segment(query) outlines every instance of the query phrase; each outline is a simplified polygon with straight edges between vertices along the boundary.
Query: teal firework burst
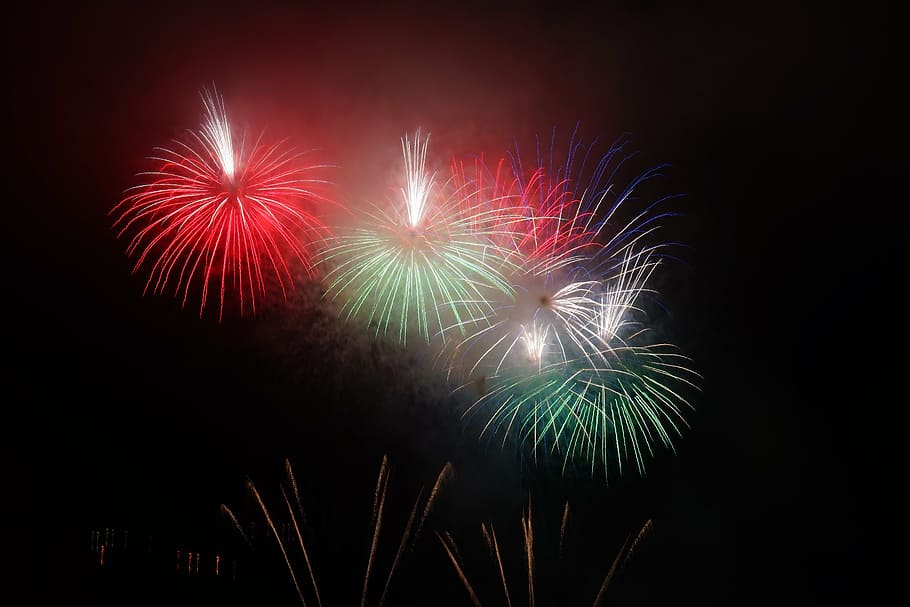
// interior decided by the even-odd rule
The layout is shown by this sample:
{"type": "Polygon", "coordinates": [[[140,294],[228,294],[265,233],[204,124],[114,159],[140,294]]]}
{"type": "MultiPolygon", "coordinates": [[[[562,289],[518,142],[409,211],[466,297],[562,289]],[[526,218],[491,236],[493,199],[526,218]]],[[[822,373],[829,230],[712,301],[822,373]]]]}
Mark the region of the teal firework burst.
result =
{"type": "Polygon", "coordinates": [[[639,473],[645,474],[647,461],[654,456],[656,447],[675,450],[675,443],[687,427],[686,415],[691,406],[684,394],[696,385],[698,375],[688,367],[689,360],[670,344],[657,344],[644,347],[612,348],[604,357],[611,360],[595,367],[584,363],[553,367],[522,375],[500,375],[488,379],[489,389],[477,398],[468,410],[468,417],[483,412],[484,423],[479,435],[487,438],[500,437],[503,445],[511,439],[535,456],[558,457],[563,463],[563,471],[571,462],[585,462],[593,475],[599,466],[605,477],[612,463],[622,475],[625,461],[631,462],[639,473]]]}

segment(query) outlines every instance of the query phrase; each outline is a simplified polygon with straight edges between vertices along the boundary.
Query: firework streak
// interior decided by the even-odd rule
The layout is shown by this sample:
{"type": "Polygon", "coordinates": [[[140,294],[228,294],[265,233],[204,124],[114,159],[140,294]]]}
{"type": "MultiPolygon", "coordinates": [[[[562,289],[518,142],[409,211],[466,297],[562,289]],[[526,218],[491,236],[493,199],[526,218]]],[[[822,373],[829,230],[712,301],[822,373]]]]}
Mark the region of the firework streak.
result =
{"type": "Polygon", "coordinates": [[[191,296],[198,297],[200,317],[209,301],[210,289],[218,290],[220,320],[228,302],[235,304],[242,316],[247,310],[256,312],[257,299],[276,289],[285,298],[294,285],[293,272],[297,263],[307,274],[313,274],[312,247],[329,233],[316,213],[321,202],[330,202],[323,192],[327,182],[319,176],[326,165],[304,162],[302,154],[280,144],[264,144],[260,138],[249,144],[233,131],[222,100],[214,90],[201,92],[206,114],[202,126],[167,148],[155,148],[155,169],[140,174],[141,183],[129,189],[121,202],[110,212],[118,215],[114,225],[120,237],[128,237],[127,254],[135,258],[134,273],[144,269],[148,275],[144,292],[164,293],[170,291],[185,305],[191,296]]]}

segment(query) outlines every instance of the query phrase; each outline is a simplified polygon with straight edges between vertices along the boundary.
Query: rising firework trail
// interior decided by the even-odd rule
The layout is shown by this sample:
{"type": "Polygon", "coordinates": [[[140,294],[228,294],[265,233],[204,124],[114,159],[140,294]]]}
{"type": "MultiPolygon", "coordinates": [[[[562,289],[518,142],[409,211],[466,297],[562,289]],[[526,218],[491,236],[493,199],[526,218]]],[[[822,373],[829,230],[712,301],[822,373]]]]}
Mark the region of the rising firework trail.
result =
{"type": "Polygon", "coordinates": [[[201,92],[205,115],[201,126],[167,147],[155,148],[154,169],[139,174],[140,183],[128,189],[123,199],[112,209],[118,238],[127,238],[127,254],[134,259],[133,272],[148,274],[143,293],[173,293],[184,307],[191,298],[198,298],[200,317],[215,290],[220,320],[229,301],[243,314],[256,311],[258,303],[274,289],[286,298],[293,285],[297,268],[312,276],[314,246],[329,233],[320,215],[320,206],[331,201],[326,195],[327,180],[321,176],[327,165],[310,162],[283,142],[265,143],[261,136],[251,143],[234,130],[222,99],[214,89],[201,92]]]}
{"type": "MultiPolygon", "coordinates": [[[[281,483],[282,507],[276,510],[272,509],[252,480],[247,479],[247,487],[265,521],[271,537],[277,542],[283,564],[288,571],[298,599],[303,606],[308,605],[307,598],[314,599],[318,607],[323,605],[323,596],[317,583],[316,566],[310,546],[312,538],[305,537],[304,525],[305,515],[298,484],[289,460],[284,460],[287,484],[281,483]],[[305,567],[307,584],[301,583],[300,559],[305,567]]],[[[380,607],[386,603],[394,576],[408,550],[413,548],[445,485],[454,474],[452,463],[446,463],[438,474],[428,496],[425,500],[423,489],[419,491],[401,534],[395,554],[386,574],[382,590],[375,604],[380,607]]],[[[366,607],[371,596],[370,589],[378,564],[377,554],[387,516],[387,499],[389,491],[390,466],[387,457],[383,456],[375,487],[371,517],[371,531],[368,552],[360,597],[360,606],[366,607]]],[[[223,504],[221,510],[228,514],[233,525],[249,544],[248,535],[231,510],[223,504]]]]}
{"type": "MultiPolygon", "coordinates": [[[[507,573],[507,555],[492,523],[481,523],[481,535],[493,565],[497,582],[502,592],[502,598],[486,603],[501,604],[512,607],[519,598],[526,598],[528,607],[533,607],[538,601],[538,587],[541,582],[546,582],[545,590],[558,593],[561,605],[566,599],[567,591],[559,586],[572,583],[571,575],[559,570],[574,571],[573,567],[566,568],[562,562],[566,556],[563,551],[568,523],[569,503],[565,502],[556,559],[546,559],[547,566],[541,567],[538,553],[540,549],[530,503],[520,519],[521,541],[520,554],[512,554],[510,563],[520,562],[524,577],[524,592],[510,583],[507,573]],[[556,563],[564,566],[557,569],[556,563]]],[[[653,527],[652,521],[648,519],[636,534],[628,534],[606,573],[593,600],[592,607],[601,605],[608,589],[617,572],[628,563],[634,551],[653,527]]],[[[477,589],[472,585],[455,540],[448,532],[436,533],[438,539],[475,607],[482,606],[477,589]]]]}

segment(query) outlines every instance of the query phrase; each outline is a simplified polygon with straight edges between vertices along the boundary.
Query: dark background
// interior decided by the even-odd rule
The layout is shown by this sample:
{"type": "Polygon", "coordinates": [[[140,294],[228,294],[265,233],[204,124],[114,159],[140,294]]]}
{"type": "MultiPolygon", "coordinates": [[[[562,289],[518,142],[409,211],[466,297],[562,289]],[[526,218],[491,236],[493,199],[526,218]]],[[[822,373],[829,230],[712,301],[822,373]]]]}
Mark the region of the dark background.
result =
{"type": "MultiPolygon", "coordinates": [[[[392,472],[385,545],[393,547],[416,494],[450,460],[456,471],[418,545],[394,579],[390,604],[470,604],[433,531],[452,530],[485,605],[498,602],[495,572],[480,546],[479,523],[494,520],[514,564],[522,560],[518,521],[530,496],[541,555],[552,554],[564,502],[572,504],[572,536],[561,564],[539,557],[539,603],[588,605],[626,534],[652,519],[652,531],[611,586],[605,604],[822,604],[844,599],[868,601],[881,594],[892,570],[876,546],[887,545],[900,513],[894,505],[901,385],[897,353],[905,302],[897,258],[906,241],[899,184],[906,169],[905,106],[898,92],[902,61],[891,47],[896,16],[872,3],[767,3],[732,8],[728,3],[536,3],[521,7],[463,3],[374,6],[363,4],[138,2],[17,8],[9,15],[9,121],[5,285],[8,351],[5,429],[7,518],[17,591],[105,603],[295,604],[290,578],[272,550],[245,551],[218,509],[222,502],[254,518],[244,483],[248,476],[275,498],[285,456],[291,459],[305,492],[325,604],[347,604],[358,599],[368,551],[370,506],[381,456],[388,453],[392,472]],[[150,150],[199,122],[198,90],[214,82],[241,123],[317,147],[327,160],[338,162],[338,187],[344,200],[358,200],[384,185],[402,134],[419,126],[431,132],[437,156],[501,149],[556,126],[565,134],[579,120],[588,139],[630,133],[642,165],[672,163],[661,187],[682,194],[672,236],[691,245],[664,290],[674,340],[693,358],[704,385],[677,455],[659,454],[644,479],[632,475],[603,482],[532,467],[507,452],[487,451],[460,427],[454,405],[422,370],[421,353],[376,345],[327,315],[306,285],[290,302],[253,317],[218,322],[166,297],[144,297],[107,216],[150,150]],[[235,555],[243,565],[244,579],[232,584],[184,580],[167,567],[102,572],[90,550],[90,532],[102,528],[128,529],[180,546],[235,555]]],[[[513,597],[520,605],[523,586],[517,569],[513,597]]]]}

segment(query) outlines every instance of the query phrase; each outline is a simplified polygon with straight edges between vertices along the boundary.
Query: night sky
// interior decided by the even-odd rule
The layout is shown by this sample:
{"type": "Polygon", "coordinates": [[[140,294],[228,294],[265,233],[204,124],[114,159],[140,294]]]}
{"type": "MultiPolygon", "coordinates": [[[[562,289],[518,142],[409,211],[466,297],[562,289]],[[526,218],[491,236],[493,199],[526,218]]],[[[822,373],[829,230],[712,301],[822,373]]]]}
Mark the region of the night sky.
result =
{"type": "MultiPolygon", "coordinates": [[[[564,503],[570,501],[573,533],[561,563],[540,556],[538,604],[589,605],[624,538],[651,519],[654,527],[607,592],[606,605],[709,604],[823,604],[846,598],[870,600],[880,593],[889,568],[874,547],[890,537],[897,472],[898,337],[905,318],[897,253],[907,241],[899,186],[907,167],[905,106],[890,81],[905,68],[890,47],[893,16],[874,5],[774,2],[732,9],[727,3],[537,3],[524,7],[468,2],[436,4],[229,2],[102,3],[18,8],[10,15],[7,155],[5,305],[8,328],[5,440],[11,553],[29,597],[46,591],[105,604],[297,604],[293,588],[274,551],[245,552],[218,509],[222,502],[254,518],[245,480],[275,494],[288,457],[304,490],[325,605],[358,602],[370,543],[370,510],[381,457],[388,454],[391,472],[385,551],[393,550],[415,496],[448,461],[455,469],[420,540],[394,577],[388,604],[467,605],[471,603],[434,533],[448,530],[457,540],[483,604],[501,604],[495,571],[481,544],[480,523],[493,520],[514,563],[521,560],[519,519],[530,497],[542,555],[553,554],[564,503]],[[498,153],[556,127],[566,136],[579,121],[587,140],[628,134],[642,167],[669,162],[662,192],[682,193],[667,232],[688,245],[662,286],[668,332],[705,378],[677,454],[659,452],[645,477],[594,479],[535,466],[507,450],[487,449],[460,422],[457,404],[425,366],[423,351],[379,344],[329,314],[312,283],[255,316],[219,320],[166,296],[142,296],[143,276],[134,276],[108,214],[152,150],[199,123],[199,90],[214,83],[240,124],[306,148],[337,164],[337,195],[348,204],[375,195],[398,160],[399,137],[419,126],[431,133],[436,158],[482,151],[498,153]],[[205,551],[232,550],[243,559],[245,578],[232,587],[178,582],[170,572],[100,575],[89,548],[90,531],[107,527],[152,534],[205,551]]],[[[525,585],[517,569],[512,584],[518,605],[525,585]]]]}

